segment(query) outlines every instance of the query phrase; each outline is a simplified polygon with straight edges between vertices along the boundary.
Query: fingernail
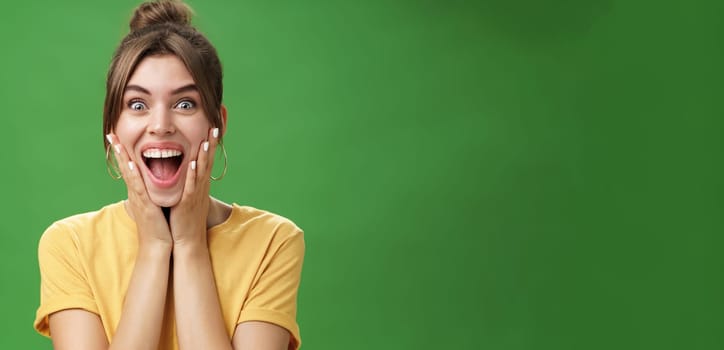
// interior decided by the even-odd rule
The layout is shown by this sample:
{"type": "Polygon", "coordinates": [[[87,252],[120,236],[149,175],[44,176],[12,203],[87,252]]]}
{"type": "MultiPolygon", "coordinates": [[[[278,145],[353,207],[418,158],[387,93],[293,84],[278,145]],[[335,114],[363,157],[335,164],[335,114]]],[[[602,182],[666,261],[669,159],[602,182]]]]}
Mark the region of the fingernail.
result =
{"type": "Polygon", "coordinates": [[[214,128],[212,131],[212,135],[214,138],[218,138],[219,130],[218,128],[214,128]]]}
{"type": "Polygon", "coordinates": [[[120,145],[115,145],[114,148],[117,154],[120,154],[120,145]]]}
{"type": "Polygon", "coordinates": [[[112,139],[111,134],[107,134],[106,137],[107,140],[109,144],[113,144],[113,143],[112,139]]]}
{"type": "Polygon", "coordinates": [[[191,165],[191,169],[194,170],[196,169],[196,161],[193,161],[189,164],[191,165]]]}
{"type": "Polygon", "coordinates": [[[204,141],[203,147],[204,151],[208,151],[209,146],[209,142],[207,140],[205,143],[204,141]]]}
{"type": "Polygon", "coordinates": [[[128,164],[129,169],[132,171],[134,170],[134,163],[131,161],[129,161],[128,164]]]}

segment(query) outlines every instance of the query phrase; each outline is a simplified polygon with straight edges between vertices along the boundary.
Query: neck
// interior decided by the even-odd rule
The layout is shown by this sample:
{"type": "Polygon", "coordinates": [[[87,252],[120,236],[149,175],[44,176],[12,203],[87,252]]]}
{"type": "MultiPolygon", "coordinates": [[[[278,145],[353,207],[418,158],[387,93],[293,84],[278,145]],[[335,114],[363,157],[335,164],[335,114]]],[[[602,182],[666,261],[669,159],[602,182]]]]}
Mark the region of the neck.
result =
{"type": "Polygon", "coordinates": [[[170,223],[170,214],[171,208],[169,207],[161,207],[163,213],[167,223],[170,223]]]}

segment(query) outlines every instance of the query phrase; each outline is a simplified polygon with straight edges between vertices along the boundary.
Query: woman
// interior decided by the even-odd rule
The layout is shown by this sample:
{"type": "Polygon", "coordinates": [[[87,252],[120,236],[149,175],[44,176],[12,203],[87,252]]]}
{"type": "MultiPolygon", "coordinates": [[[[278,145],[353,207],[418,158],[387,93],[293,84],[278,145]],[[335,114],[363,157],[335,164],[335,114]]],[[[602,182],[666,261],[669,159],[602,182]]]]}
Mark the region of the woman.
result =
{"type": "Polygon", "coordinates": [[[209,186],[214,155],[226,130],[227,112],[222,103],[222,71],[216,51],[204,36],[190,26],[191,10],[183,3],[171,0],[162,0],[139,5],[130,21],[131,31],[122,41],[113,58],[108,75],[103,124],[107,154],[113,154],[128,191],[128,198],[94,212],[77,215],[56,222],[47,229],[39,242],[39,261],[41,273],[41,300],[34,326],[40,333],[51,337],[55,349],[294,349],[299,347],[300,339],[296,318],[296,299],[304,251],[303,232],[288,219],[246,206],[230,205],[209,196],[209,186]]]}

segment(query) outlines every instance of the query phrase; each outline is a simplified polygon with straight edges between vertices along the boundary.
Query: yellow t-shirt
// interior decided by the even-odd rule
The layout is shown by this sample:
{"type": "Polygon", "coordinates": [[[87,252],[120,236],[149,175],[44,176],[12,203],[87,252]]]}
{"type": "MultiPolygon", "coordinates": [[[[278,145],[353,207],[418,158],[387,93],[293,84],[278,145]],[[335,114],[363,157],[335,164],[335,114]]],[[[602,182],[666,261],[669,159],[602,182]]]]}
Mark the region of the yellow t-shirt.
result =
{"type": "MultiPolygon", "coordinates": [[[[303,232],[292,222],[280,216],[250,207],[234,204],[231,215],[226,221],[208,230],[208,241],[214,275],[225,325],[230,341],[237,324],[246,321],[264,321],[279,325],[291,333],[290,349],[297,349],[301,342],[296,317],[297,295],[304,252],[303,232]]],[[[73,308],[83,309],[99,315],[110,343],[121,317],[123,303],[137,255],[137,232],[135,222],[128,216],[122,201],[107,206],[97,211],[73,216],[54,223],[44,233],[39,242],[39,263],[41,278],[41,298],[34,325],[39,333],[49,337],[48,315],[61,310],[73,308]]],[[[173,289],[170,284],[167,298],[165,324],[162,331],[159,349],[178,349],[175,333],[175,317],[173,313],[173,289]]]]}

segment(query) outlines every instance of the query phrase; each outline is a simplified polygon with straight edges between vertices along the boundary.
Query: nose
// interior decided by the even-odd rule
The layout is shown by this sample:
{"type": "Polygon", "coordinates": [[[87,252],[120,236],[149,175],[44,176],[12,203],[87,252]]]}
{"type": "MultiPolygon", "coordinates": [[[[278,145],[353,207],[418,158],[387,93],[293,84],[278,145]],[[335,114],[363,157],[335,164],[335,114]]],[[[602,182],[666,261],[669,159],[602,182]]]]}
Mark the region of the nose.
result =
{"type": "Polygon", "coordinates": [[[148,133],[159,136],[171,134],[175,133],[175,127],[173,121],[173,117],[171,111],[164,109],[157,109],[151,114],[148,125],[148,133]]]}

